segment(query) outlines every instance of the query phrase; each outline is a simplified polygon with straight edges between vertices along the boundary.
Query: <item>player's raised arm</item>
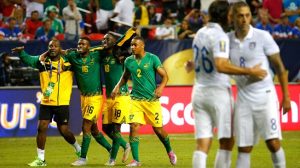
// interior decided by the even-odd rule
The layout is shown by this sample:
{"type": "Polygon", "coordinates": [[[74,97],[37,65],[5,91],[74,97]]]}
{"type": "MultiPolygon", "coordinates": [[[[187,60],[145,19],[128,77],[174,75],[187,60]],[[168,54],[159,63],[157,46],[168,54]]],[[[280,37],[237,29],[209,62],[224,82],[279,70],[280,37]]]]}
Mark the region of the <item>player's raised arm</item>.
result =
{"type": "Polygon", "coordinates": [[[27,54],[24,50],[24,46],[20,46],[22,47],[17,47],[12,49],[13,54],[14,53],[17,53],[22,61],[27,65],[33,67],[33,68],[37,68],[37,64],[39,63],[39,56],[34,56],[27,54]]]}
{"type": "Polygon", "coordinates": [[[283,98],[281,104],[281,105],[283,109],[283,114],[284,114],[290,111],[291,108],[290,99],[288,88],[288,73],[283,64],[281,60],[281,58],[279,52],[268,57],[270,62],[274,68],[278,77],[279,81],[281,85],[281,89],[283,94],[283,98]]]}

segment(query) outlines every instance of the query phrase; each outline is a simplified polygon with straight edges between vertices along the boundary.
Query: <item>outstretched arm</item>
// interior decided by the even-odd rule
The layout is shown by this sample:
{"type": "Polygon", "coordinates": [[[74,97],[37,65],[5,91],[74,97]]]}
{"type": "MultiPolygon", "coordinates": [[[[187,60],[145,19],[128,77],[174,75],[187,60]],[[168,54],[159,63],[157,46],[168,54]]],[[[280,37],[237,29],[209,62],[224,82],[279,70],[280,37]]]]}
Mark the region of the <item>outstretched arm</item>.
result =
{"type": "Polygon", "coordinates": [[[14,53],[18,53],[18,54],[20,58],[25,64],[34,68],[37,68],[37,66],[39,62],[39,56],[34,56],[27,54],[24,50],[24,46],[20,47],[17,47],[12,49],[13,54],[14,53]]]}

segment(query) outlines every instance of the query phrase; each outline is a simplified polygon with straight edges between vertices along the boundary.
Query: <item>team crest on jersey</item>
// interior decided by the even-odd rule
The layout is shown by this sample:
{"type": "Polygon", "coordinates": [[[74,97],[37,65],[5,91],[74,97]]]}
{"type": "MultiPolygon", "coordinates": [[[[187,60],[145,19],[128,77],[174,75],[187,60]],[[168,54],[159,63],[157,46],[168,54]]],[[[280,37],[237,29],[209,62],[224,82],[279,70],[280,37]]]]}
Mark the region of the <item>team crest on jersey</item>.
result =
{"type": "Polygon", "coordinates": [[[145,63],[144,66],[144,68],[148,68],[149,67],[149,63],[145,63]]]}
{"type": "Polygon", "coordinates": [[[251,50],[255,49],[256,45],[256,42],[250,42],[249,45],[249,49],[251,50]]]}
{"type": "Polygon", "coordinates": [[[226,50],[226,42],[224,41],[220,41],[220,50],[221,52],[225,52],[226,50]]]}
{"type": "Polygon", "coordinates": [[[115,64],[116,60],[115,62],[115,59],[112,58],[110,62],[111,64],[115,64]]]}
{"type": "Polygon", "coordinates": [[[93,65],[94,63],[94,58],[92,58],[90,62],[90,65],[93,65]]]}

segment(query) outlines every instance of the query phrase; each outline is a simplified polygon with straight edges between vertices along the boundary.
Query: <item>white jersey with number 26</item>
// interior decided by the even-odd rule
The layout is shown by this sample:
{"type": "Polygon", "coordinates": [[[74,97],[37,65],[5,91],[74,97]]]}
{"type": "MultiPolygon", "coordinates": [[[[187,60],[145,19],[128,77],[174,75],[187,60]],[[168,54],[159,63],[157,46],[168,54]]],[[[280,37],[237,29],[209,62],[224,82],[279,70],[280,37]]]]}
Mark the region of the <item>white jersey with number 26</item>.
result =
{"type": "Polygon", "coordinates": [[[214,59],[216,57],[229,58],[229,39],[227,35],[219,24],[215,23],[208,23],[208,25],[200,29],[197,33],[193,41],[194,58],[196,78],[195,85],[202,86],[202,87],[209,86],[215,86],[230,87],[230,80],[228,75],[221,73],[217,72],[217,70],[215,66],[214,59]]]}

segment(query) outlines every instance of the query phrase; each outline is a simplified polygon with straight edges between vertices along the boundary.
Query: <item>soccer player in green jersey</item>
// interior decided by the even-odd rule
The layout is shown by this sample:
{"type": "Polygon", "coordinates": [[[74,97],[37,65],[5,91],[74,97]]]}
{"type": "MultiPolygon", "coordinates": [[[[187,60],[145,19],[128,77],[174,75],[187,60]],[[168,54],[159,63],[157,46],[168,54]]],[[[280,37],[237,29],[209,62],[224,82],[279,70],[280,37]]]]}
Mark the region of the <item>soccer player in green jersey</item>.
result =
{"type": "Polygon", "coordinates": [[[124,63],[124,72],[118,83],[115,87],[111,94],[113,100],[120,91],[121,88],[128,80],[130,76],[133,84],[131,94],[130,93],[131,98],[129,122],[130,122],[130,135],[129,139],[132,152],[133,159],[134,159],[131,163],[126,166],[131,167],[141,166],[141,163],[139,159],[138,152],[139,139],[138,134],[141,125],[148,124],[152,125],[154,131],[160,140],[163,144],[168,154],[171,164],[175,165],[177,161],[177,158],[171,147],[169,138],[167,132],[163,128],[161,103],[160,105],[159,99],[165,86],[166,86],[168,80],[168,76],[159,59],[157,56],[144,50],[145,45],[144,41],[142,37],[137,36],[132,39],[131,43],[131,47],[133,55],[129,56],[124,63]],[[157,88],[156,83],[155,76],[156,72],[162,79],[161,83],[157,88]]]}
{"type": "Polygon", "coordinates": [[[41,166],[47,166],[45,159],[45,147],[48,127],[53,118],[56,123],[57,123],[57,127],[60,133],[68,143],[72,145],[75,149],[78,156],[81,149],[69,127],[69,105],[71,96],[73,79],[73,73],[70,64],[67,60],[62,57],[61,50],[60,42],[57,40],[50,40],[48,47],[48,51],[44,53],[39,56],[32,56],[28,54],[24,51],[24,47],[17,47],[11,50],[14,52],[17,52],[20,56],[21,60],[26,64],[34,68],[39,69],[40,75],[40,80],[41,90],[43,94],[40,105],[39,114],[38,131],[36,136],[37,150],[37,158],[27,165],[34,167],[41,166]],[[46,59],[41,64],[40,58],[46,59]]]}
{"type": "Polygon", "coordinates": [[[120,58],[113,55],[114,44],[117,42],[116,38],[113,34],[109,33],[104,36],[103,45],[103,56],[101,56],[104,72],[105,77],[106,95],[107,96],[106,101],[104,105],[102,121],[102,128],[107,135],[113,140],[112,149],[109,161],[104,165],[111,166],[115,165],[115,161],[119,147],[122,146],[124,150],[123,159],[122,157],[122,162],[126,161],[130,152],[130,144],[125,141],[122,137],[120,132],[121,124],[126,122],[128,119],[128,102],[130,101],[129,92],[127,84],[122,85],[120,90],[120,94],[113,101],[110,96],[113,89],[118,82],[123,72],[123,66],[117,58],[120,58]]]}
{"type": "Polygon", "coordinates": [[[82,127],[83,135],[83,139],[81,149],[81,154],[80,158],[76,161],[71,164],[74,166],[81,166],[86,165],[87,160],[86,158],[89,146],[91,140],[91,136],[93,136],[97,142],[105,148],[109,153],[111,149],[111,145],[107,141],[101,132],[99,132],[97,124],[98,119],[103,103],[102,89],[101,82],[100,70],[101,66],[100,63],[99,51],[90,52],[90,40],[85,37],[81,37],[78,42],[77,51],[73,51],[65,55],[71,64],[73,69],[81,96],[80,95],[81,103],[81,108],[83,119],[82,127]]]}

